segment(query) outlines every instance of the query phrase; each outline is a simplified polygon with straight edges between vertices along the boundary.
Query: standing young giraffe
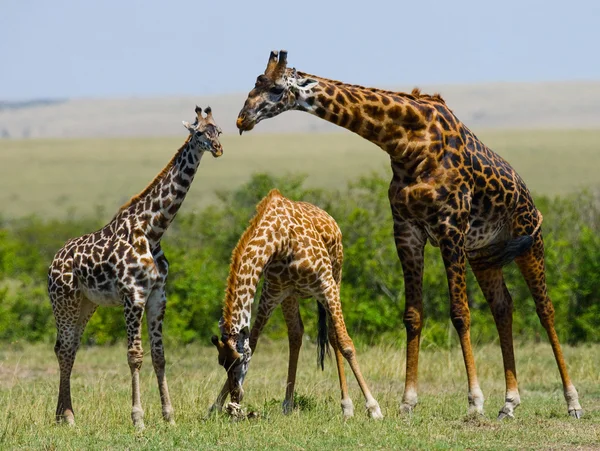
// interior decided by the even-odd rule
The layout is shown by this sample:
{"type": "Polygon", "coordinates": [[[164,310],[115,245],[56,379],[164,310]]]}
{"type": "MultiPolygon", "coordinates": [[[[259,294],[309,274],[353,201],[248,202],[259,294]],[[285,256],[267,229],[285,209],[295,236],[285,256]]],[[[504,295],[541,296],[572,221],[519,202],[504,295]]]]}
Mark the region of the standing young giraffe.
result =
{"type": "Polygon", "coordinates": [[[132,421],[137,428],[144,428],[143,413],[140,399],[139,376],[143,355],[141,336],[143,314],[146,309],[152,361],[158,381],[164,420],[174,424],[173,413],[165,373],[165,362],[162,337],[162,324],[166,305],[165,284],[168,272],[168,263],[161,248],[161,238],[176,215],[190,187],[204,152],[209,150],[215,158],[223,153],[218,137],[221,132],[213,120],[210,108],[205,109],[206,117],[202,117],[202,110],[197,106],[195,124],[183,123],[190,133],[188,139],[166,166],[142,192],[129,200],[106,226],[97,231],[68,241],[57,253],[49,268],[48,290],[57,326],[57,336],[55,351],[60,366],[60,380],[56,420],[74,424],[74,416],[70,391],[70,376],[84,328],[98,306],[124,306],[128,343],[128,359],[132,380],[132,421]]]}
{"type": "Polygon", "coordinates": [[[579,418],[582,414],[577,392],[569,377],[554,325],[554,310],[546,288],[543,240],[541,230],[542,216],[536,208],[523,181],[509,164],[483,144],[452,112],[439,95],[424,95],[417,88],[410,94],[352,85],[303,73],[287,67],[287,52],[271,52],[265,73],[259,76],[236,120],[240,133],[250,130],[260,121],[288,110],[305,111],[352,131],[377,145],[390,155],[393,175],[389,190],[397,251],[403,268],[406,304],[404,318],[407,331],[406,381],[401,410],[411,411],[417,403],[417,366],[423,314],[422,297],[423,253],[427,239],[440,248],[448,279],[451,319],[459,336],[467,373],[469,411],[483,412],[483,396],[478,383],[470,339],[470,317],[466,288],[466,263],[468,259],[491,309],[499,332],[506,381],[505,403],[498,418],[512,417],[520,401],[517,383],[512,340],[512,300],[503,280],[502,266],[515,259],[533,296],[541,323],[546,330],[557,362],[570,415],[579,418]]]}
{"type": "Polygon", "coordinates": [[[322,367],[328,339],[335,352],[342,398],[341,404],[345,418],[353,416],[353,405],[348,393],[344,369],[344,357],[348,361],[366,400],[366,408],[372,418],[382,418],[379,405],[372,395],[361,373],[353,343],[346,330],[340,302],[340,288],[343,258],[342,235],[334,219],[324,211],[309,203],[292,201],[282,196],[278,190],[273,190],[257,205],[257,212],[233,252],[222,318],[219,325],[222,337],[213,336],[212,341],[219,351],[219,362],[227,371],[228,379],[211,410],[220,409],[229,392],[234,403],[239,403],[243,396],[242,385],[247,372],[250,359],[255,350],[259,336],[275,308],[281,303],[288,331],[289,345],[289,361],[285,400],[283,404],[284,413],[292,412],[297,363],[303,335],[303,326],[299,311],[298,299],[314,297],[319,305],[319,325],[320,363],[322,367]],[[264,283],[259,303],[257,317],[250,332],[251,309],[260,275],[264,273],[264,283]]]}

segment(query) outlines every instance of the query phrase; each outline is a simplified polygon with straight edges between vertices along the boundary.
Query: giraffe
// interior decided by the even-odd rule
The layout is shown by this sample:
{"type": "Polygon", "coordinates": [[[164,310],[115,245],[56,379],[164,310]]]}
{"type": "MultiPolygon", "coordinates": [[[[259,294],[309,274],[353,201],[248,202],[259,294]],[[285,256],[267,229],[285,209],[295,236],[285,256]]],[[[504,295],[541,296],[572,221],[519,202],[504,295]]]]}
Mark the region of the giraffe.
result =
{"type": "Polygon", "coordinates": [[[453,113],[439,94],[427,95],[414,88],[411,94],[353,85],[304,73],[287,67],[287,51],[271,52],[265,72],[259,76],[238,116],[237,125],[240,133],[251,130],[259,122],[288,110],[304,111],[349,130],[377,145],[389,155],[393,174],[388,193],[394,224],[394,237],[404,276],[406,306],[403,320],[407,331],[407,352],[405,386],[401,406],[401,411],[412,411],[417,403],[417,375],[419,348],[423,317],[422,287],[423,273],[423,251],[427,240],[440,249],[448,280],[451,319],[459,337],[467,374],[469,411],[483,413],[483,395],[478,382],[470,338],[470,316],[466,288],[466,265],[468,261],[489,304],[499,333],[506,383],[505,402],[497,418],[513,417],[515,408],[520,404],[513,350],[512,327],[513,302],[504,281],[502,267],[515,260],[533,296],[540,321],[547,333],[561,377],[569,414],[578,419],[583,414],[576,390],[569,376],[554,324],[554,309],[547,292],[544,262],[544,248],[541,227],[542,219],[523,180],[507,162],[483,144],[453,113]]]}
{"type": "Polygon", "coordinates": [[[189,137],[164,168],[145,189],[125,203],[109,223],[100,230],[68,241],[56,254],[49,268],[48,290],[57,326],[57,340],[54,348],[60,368],[60,380],[56,420],[71,425],[75,423],[70,390],[70,376],[83,331],[98,306],[123,306],[128,338],[128,360],[132,381],[132,420],[135,428],[144,429],[143,411],[140,399],[139,375],[143,357],[141,338],[143,312],[146,311],[153,366],[157,377],[164,420],[174,424],[174,416],[165,375],[165,361],[162,337],[162,325],[166,305],[165,284],[168,272],[168,262],[161,248],[161,238],[176,215],[190,187],[204,152],[209,151],[217,158],[223,151],[218,138],[221,130],[214,122],[210,108],[205,109],[206,117],[202,117],[202,109],[197,106],[195,123],[182,122],[189,132],[189,137]]]}
{"type": "Polygon", "coordinates": [[[240,403],[243,396],[242,384],[247,373],[250,359],[255,350],[259,336],[275,308],[281,303],[288,331],[289,345],[289,366],[283,410],[285,414],[292,412],[297,363],[304,330],[299,310],[299,299],[314,297],[319,305],[319,361],[322,368],[325,352],[330,342],[335,354],[342,398],[341,404],[344,417],[353,417],[354,407],[348,392],[344,370],[344,358],[348,361],[365,398],[367,411],[372,418],[382,418],[380,407],[368,388],[359,367],[354,346],[345,326],[340,300],[340,288],[343,256],[342,235],[334,219],[324,211],[310,203],[291,201],[274,188],[257,206],[257,212],[233,251],[222,317],[219,323],[221,339],[214,335],[211,340],[218,350],[218,361],[227,371],[228,379],[211,410],[220,410],[228,393],[233,403],[240,403]],[[250,333],[251,308],[261,274],[265,277],[259,303],[257,316],[250,333]]]}

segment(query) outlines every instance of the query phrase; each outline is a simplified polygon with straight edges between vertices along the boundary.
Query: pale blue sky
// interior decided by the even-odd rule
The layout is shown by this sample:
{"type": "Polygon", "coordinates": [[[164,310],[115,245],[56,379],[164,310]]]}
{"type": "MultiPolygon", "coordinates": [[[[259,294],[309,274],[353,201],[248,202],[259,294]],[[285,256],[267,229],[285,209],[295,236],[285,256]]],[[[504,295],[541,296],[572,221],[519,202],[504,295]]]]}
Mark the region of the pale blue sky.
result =
{"type": "Polygon", "coordinates": [[[501,0],[403,1],[399,0],[337,1],[312,0],[288,1],[168,0],[0,0],[0,100],[45,97],[107,97],[191,94],[200,95],[248,91],[265,65],[271,48],[284,48],[289,51],[288,64],[304,71],[357,84],[380,86],[491,82],[499,81],[600,80],[600,1],[596,0],[501,0]]]}

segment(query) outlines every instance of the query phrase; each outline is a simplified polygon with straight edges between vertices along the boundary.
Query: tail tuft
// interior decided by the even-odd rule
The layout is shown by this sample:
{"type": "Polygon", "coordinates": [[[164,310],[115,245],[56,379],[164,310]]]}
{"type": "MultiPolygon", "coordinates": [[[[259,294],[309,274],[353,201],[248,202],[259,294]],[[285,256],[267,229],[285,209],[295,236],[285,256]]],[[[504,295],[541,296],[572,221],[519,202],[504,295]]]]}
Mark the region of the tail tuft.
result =
{"type": "Polygon", "coordinates": [[[528,251],[532,246],[534,241],[532,236],[526,235],[514,239],[493,244],[487,247],[468,252],[467,254],[469,262],[473,270],[482,270],[494,268],[500,268],[510,263],[517,257],[528,251]]]}
{"type": "Polygon", "coordinates": [[[317,348],[317,363],[324,371],[324,362],[325,356],[330,354],[328,334],[327,314],[326,310],[321,303],[317,301],[318,309],[318,325],[317,348]]]}

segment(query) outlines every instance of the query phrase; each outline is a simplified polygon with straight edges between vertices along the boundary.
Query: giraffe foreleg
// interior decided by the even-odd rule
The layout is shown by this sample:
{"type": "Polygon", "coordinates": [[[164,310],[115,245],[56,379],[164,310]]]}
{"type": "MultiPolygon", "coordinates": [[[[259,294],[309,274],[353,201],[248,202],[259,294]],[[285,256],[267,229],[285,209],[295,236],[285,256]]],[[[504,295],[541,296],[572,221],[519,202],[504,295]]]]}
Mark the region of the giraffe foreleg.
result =
{"type": "Polygon", "coordinates": [[[146,299],[141,291],[133,291],[127,295],[123,296],[124,312],[127,330],[128,346],[128,362],[130,369],[132,381],[132,407],[131,416],[134,426],[138,429],[144,429],[144,412],[141,404],[139,375],[143,360],[143,354],[141,334],[142,334],[142,322],[146,299]]]}
{"type": "Polygon", "coordinates": [[[478,383],[476,369],[470,337],[470,314],[466,289],[466,254],[464,249],[465,235],[458,230],[454,230],[451,239],[447,236],[440,240],[440,247],[447,275],[450,299],[450,310],[451,320],[458,334],[462,350],[468,381],[468,395],[469,413],[483,414],[484,397],[478,383]]]}
{"type": "Polygon", "coordinates": [[[157,379],[161,402],[163,419],[171,424],[175,425],[174,412],[171,403],[165,371],[166,360],[164,354],[164,348],[162,332],[162,327],[166,305],[166,296],[164,286],[154,289],[147,302],[146,307],[148,331],[150,338],[152,362],[157,379]]]}
{"type": "Polygon", "coordinates": [[[485,297],[490,306],[496,325],[498,331],[503,359],[506,385],[505,402],[503,408],[499,411],[498,419],[502,419],[507,417],[514,418],[514,410],[520,403],[520,397],[518,387],[513,345],[512,328],[513,301],[505,284],[501,268],[494,268],[485,270],[478,270],[474,269],[474,273],[485,297]]]}
{"type": "MultiPolygon", "coordinates": [[[[278,299],[275,299],[271,294],[269,283],[265,280],[261,294],[257,314],[250,333],[249,344],[253,355],[255,352],[259,337],[261,333],[268,321],[273,311],[278,304],[278,299]]],[[[226,379],[219,394],[214,402],[209,409],[209,415],[215,412],[221,412],[228,395],[230,394],[230,386],[228,380],[226,379]]]]}
{"type": "Polygon", "coordinates": [[[418,401],[418,364],[421,334],[423,319],[423,308],[422,293],[424,258],[425,236],[422,231],[403,221],[394,221],[394,233],[397,251],[402,266],[405,290],[405,308],[403,320],[407,333],[406,369],[404,392],[400,408],[402,412],[408,413],[412,412],[418,401]]]}
{"type": "Polygon", "coordinates": [[[560,344],[554,325],[554,308],[552,302],[547,293],[544,258],[544,245],[541,231],[534,236],[534,243],[531,249],[521,256],[517,257],[515,260],[530,290],[536,305],[536,311],[542,325],[546,331],[555,357],[562,381],[564,394],[567,403],[569,415],[575,418],[581,418],[583,411],[578,398],[578,393],[569,376],[560,344]]]}
{"type": "Polygon", "coordinates": [[[285,398],[282,406],[284,414],[290,414],[294,407],[294,391],[299,353],[302,345],[302,340],[304,333],[304,328],[299,310],[298,298],[291,296],[283,301],[282,308],[284,317],[288,331],[289,351],[289,359],[285,398]]]}

